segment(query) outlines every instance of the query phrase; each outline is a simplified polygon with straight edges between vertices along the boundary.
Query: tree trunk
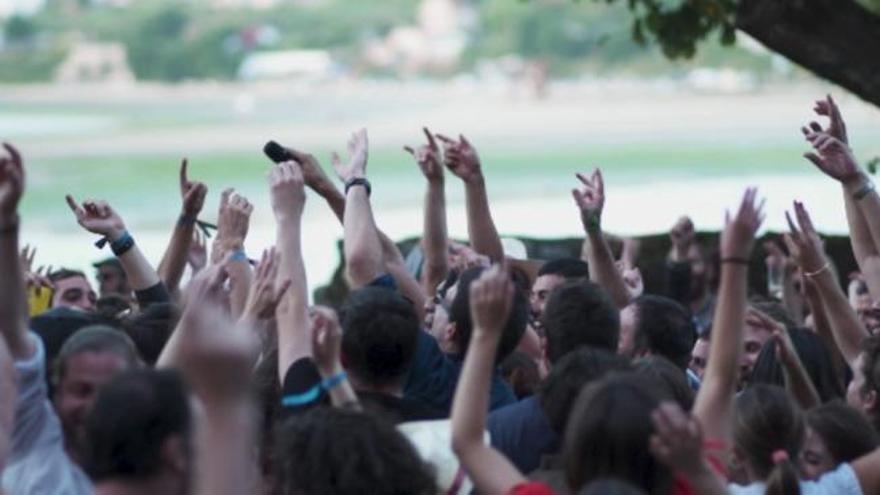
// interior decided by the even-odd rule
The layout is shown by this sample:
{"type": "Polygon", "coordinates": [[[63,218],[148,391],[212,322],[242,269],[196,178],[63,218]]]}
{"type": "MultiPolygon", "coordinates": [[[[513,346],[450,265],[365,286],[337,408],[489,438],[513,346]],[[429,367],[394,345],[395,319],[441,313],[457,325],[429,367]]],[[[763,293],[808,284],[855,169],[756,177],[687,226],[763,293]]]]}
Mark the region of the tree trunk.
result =
{"type": "Polygon", "coordinates": [[[852,0],[740,0],[737,9],[737,27],[757,39],[770,49],[783,55],[819,76],[838,84],[867,101],[880,107],[880,16],[873,14],[852,0]]]}

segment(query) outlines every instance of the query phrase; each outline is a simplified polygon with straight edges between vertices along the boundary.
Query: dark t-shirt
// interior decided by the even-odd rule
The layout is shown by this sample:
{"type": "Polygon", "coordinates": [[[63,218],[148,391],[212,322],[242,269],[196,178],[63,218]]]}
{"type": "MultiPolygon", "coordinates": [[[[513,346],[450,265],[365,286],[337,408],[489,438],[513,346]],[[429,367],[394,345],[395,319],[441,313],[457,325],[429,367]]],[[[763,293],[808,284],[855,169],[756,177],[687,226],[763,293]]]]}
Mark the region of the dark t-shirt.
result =
{"type": "MultiPolygon", "coordinates": [[[[434,338],[424,331],[420,331],[414,361],[404,391],[405,397],[424,404],[431,408],[441,412],[445,415],[449,414],[457,382],[464,361],[458,356],[448,356],[442,352],[434,338]]],[[[497,370],[493,371],[490,393],[490,409],[494,410],[516,402],[516,398],[512,390],[497,370]]]]}
{"type": "Polygon", "coordinates": [[[553,431],[537,397],[533,396],[522,400],[512,405],[496,410],[488,416],[487,427],[491,437],[491,444],[513,462],[522,473],[529,473],[539,468],[543,456],[557,453],[560,446],[560,440],[557,434],[553,431]]]}
{"type": "Polygon", "coordinates": [[[415,421],[444,419],[445,415],[438,411],[434,410],[422,403],[408,398],[374,392],[356,391],[358,398],[364,410],[370,413],[383,418],[394,424],[415,421]]]}

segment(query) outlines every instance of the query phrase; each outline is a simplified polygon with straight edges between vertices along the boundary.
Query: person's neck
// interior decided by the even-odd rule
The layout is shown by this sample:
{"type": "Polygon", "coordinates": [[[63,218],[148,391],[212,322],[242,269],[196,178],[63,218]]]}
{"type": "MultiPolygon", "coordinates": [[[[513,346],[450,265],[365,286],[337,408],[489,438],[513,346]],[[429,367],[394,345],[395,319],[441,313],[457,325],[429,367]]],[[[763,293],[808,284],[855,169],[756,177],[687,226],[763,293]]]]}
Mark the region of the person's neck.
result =
{"type": "Polygon", "coordinates": [[[115,478],[104,480],[96,484],[94,491],[95,495],[137,495],[176,494],[182,492],[180,482],[176,477],[168,475],[158,475],[140,480],[134,480],[123,478],[115,478]]]}
{"type": "Polygon", "coordinates": [[[352,388],[357,392],[362,392],[373,393],[398,397],[403,397],[402,385],[394,383],[381,385],[368,384],[360,380],[355,376],[349,375],[349,379],[352,385],[352,388]]]}

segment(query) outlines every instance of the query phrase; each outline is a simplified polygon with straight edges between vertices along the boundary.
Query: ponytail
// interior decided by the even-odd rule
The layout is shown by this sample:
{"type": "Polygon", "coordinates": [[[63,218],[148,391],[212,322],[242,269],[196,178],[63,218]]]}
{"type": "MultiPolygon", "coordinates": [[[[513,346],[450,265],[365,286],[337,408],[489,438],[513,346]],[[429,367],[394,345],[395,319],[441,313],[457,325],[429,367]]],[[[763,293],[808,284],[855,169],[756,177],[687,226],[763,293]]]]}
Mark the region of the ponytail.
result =
{"type": "Polygon", "coordinates": [[[766,481],[766,495],[800,495],[800,486],[798,473],[786,450],[781,449],[773,452],[772,457],[774,467],[770,473],[766,481]]]}

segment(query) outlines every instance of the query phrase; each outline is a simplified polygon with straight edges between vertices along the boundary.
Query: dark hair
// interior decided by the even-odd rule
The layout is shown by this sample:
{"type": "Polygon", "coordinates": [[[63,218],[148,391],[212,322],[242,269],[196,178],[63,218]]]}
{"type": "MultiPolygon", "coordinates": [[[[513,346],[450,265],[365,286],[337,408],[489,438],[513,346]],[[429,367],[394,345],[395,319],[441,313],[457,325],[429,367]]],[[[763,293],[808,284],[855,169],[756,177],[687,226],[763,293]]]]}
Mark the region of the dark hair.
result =
{"type": "Polygon", "coordinates": [[[645,495],[648,493],[636,486],[628,482],[616,479],[608,478],[594,481],[585,486],[576,494],[579,495],[645,495]]]}
{"type": "MultiPolygon", "coordinates": [[[[862,341],[862,372],[864,376],[864,383],[859,393],[865,394],[874,391],[880,399],[880,337],[876,336],[869,336],[862,341]]],[[[876,430],[880,432],[880,409],[876,408],[870,412],[869,420],[876,430]]]]}
{"type": "Polygon", "coordinates": [[[552,429],[561,437],[564,433],[572,407],[580,392],[584,386],[605,376],[608,372],[629,370],[629,363],[625,358],[604,349],[583,347],[567,354],[554,365],[540,387],[538,394],[541,407],[545,414],[552,429]]]}
{"type": "Polygon", "coordinates": [[[90,325],[77,331],[66,340],[62,346],[55,361],[52,382],[57,386],[63,379],[66,373],[67,361],[73,356],[86,352],[94,352],[98,353],[107,352],[115,354],[123,358],[128,368],[140,367],[141,361],[134,344],[130,338],[120,330],[104,325],[90,325]]]}
{"type": "Polygon", "coordinates": [[[651,355],[636,359],[633,363],[635,374],[649,376],[655,379],[657,383],[663,387],[666,395],[670,396],[683,410],[690,411],[694,403],[695,393],[688,382],[686,372],[661,355],[651,355]]]}
{"type": "Polygon", "coordinates": [[[84,272],[77,270],[64,268],[60,268],[49,273],[47,278],[53,283],[58,281],[76,277],[80,277],[84,278],[88,280],[84,272]]]}
{"type": "Polygon", "coordinates": [[[583,280],[569,282],[559,287],[551,294],[541,318],[546,338],[546,350],[549,361],[554,363],[567,353],[583,346],[597,347],[616,352],[618,343],[620,325],[619,312],[605,292],[593,282],[583,280]]]}
{"type": "Polygon", "coordinates": [[[803,414],[785,390],[780,387],[762,384],[749,387],[737,397],[733,431],[734,444],[748,460],[757,477],[767,483],[767,494],[776,495],[800,494],[799,479],[794,463],[800,452],[804,441],[805,429],[803,414]],[[784,452],[788,458],[775,463],[774,454],[779,451],[784,452]]]}
{"type": "Polygon", "coordinates": [[[582,260],[575,258],[562,258],[545,262],[538,271],[537,276],[552,275],[556,275],[568,280],[579,278],[584,278],[589,276],[589,267],[587,263],[582,260]]]}
{"type": "Polygon", "coordinates": [[[696,330],[692,319],[686,309],[674,300],[665,297],[654,295],[642,295],[633,301],[636,311],[636,319],[634,337],[634,348],[636,352],[646,350],[664,357],[684,371],[687,368],[696,337],[696,330]]]}
{"type": "MultiPolygon", "coordinates": [[[[787,330],[796,351],[822,402],[824,402],[843,397],[844,392],[843,387],[834,369],[831,355],[821,338],[813,332],[797,328],[787,330]]],[[[750,384],[768,384],[784,387],[785,383],[782,366],[777,357],[775,340],[770,339],[762,347],[749,378],[750,384]]]]}
{"type": "Polygon", "coordinates": [[[405,299],[396,291],[379,287],[365,287],[350,293],[340,312],[342,331],[341,348],[346,369],[359,380],[374,386],[380,386],[400,383],[406,375],[412,363],[420,327],[419,321],[411,303],[405,299]]]}
{"type": "Polygon", "coordinates": [[[805,417],[807,425],[821,438],[836,465],[852,461],[873,451],[880,443],[880,438],[863,414],[838,399],[816,407],[808,411],[805,417]]]}
{"type": "Polygon", "coordinates": [[[94,482],[112,478],[143,479],[157,474],[161,470],[163,444],[170,437],[179,436],[189,454],[191,429],[191,416],[187,394],[182,380],[177,372],[165,370],[138,369],[121,373],[101,389],[86,422],[87,441],[84,468],[94,482]]]}
{"type": "Polygon", "coordinates": [[[751,302],[748,304],[757,310],[762,312],[774,320],[785,326],[785,328],[790,330],[799,326],[797,324],[783,304],[774,300],[760,300],[751,302]]]}
{"type": "Polygon", "coordinates": [[[390,424],[365,413],[322,407],[289,418],[280,424],[276,434],[275,471],[279,494],[322,494],[327,495],[359,493],[369,493],[373,495],[433,495],[437,490],[432,469],[424,463],[408,440],[390,424]]]}
{"type": "MultiPolygon", "coordinates": [[[[449,312],[449,321],[455,324],[455,339],[462,356],[466,354],[473,328],[470,304],[470,286],[482,274],[483,268],[475,267],[464,271],[459,278],[457,291],[449,312]]],[[[511,312],[503,330],[496,356],[496,363],[500,363],[512,352],[516,349],[526,329],[528,321],[528,302],[526,297],[521,291],[515,290],[511,312]]]]}
{"type": "Polygon", "coordinates": [[[673,482],[673,476],[669,469],[655,460],[649,449],[649,440],[654,431],[651,415],[665,397],[652,378],[629,373],[611,375],[586,387],[580,394],[571,413],[565,433],[563,456],[566,475],[570,488],[575,491],[594,480],[612,477],[625,480],[651,493],[663,494],[668,492],[673,482]]]}
{"type": "Polygon", "coordinates": [[[510,386],[517,398],[519,400],[533,395],[541,379],[537,363],[533,358],[519,351],[514,351],[499,364],[499,370],[503,378],[510,386]]]}

